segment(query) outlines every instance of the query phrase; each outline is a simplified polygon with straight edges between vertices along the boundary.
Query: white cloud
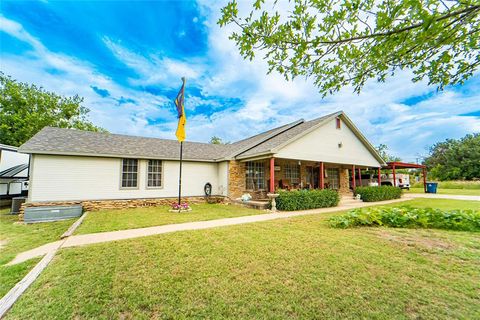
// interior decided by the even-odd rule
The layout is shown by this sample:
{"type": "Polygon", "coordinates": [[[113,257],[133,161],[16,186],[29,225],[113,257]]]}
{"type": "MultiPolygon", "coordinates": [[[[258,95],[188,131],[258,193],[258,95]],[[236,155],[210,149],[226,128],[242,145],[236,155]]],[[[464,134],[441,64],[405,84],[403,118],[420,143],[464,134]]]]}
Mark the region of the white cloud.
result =
{"type": "Polygon", "coordinates": [[[105,44],[112,52],[118,60],[134,71],[139,76],[134,79],[130,79],[131,85],[151,85],[174,86],[178,86],[179,79],[179,75],[185,76],[189,80],[196,80],[202,72],[200,64],[192,63],[188,63],[178,60],[172,59],[168,57],[151,54],[147,56],[134,52],[119,41],[116,42],[104,36],[103,40],[105,44]]]}
{"type": "Polygon", "coordinates": [[[31,35],[17,22],[1,17],[1,30],[20,40],[32,45],[32,51],[22,56],[6,54],[2,53],[1,66],[2,71],[20,81],[38,84],[47,90],[66,95],[78,95],[85,98],[84,105],[91,109],[90,118],[94,123],[114,132],[142,135],[157,136],[168,136],[158,127],[149,125],[147,119],[163,119],[173,121],[175,117],[171,108],[164,105],[172,103],[163,97],[156,96],[121,86],[108,77],[97,72],[92,64],[64,55],[51,52],[37,39],[31,35]],[[102,98],[93,91],[91,86],[96,86],[109,91],[110,97],[102,98]],[[136,102],[126,103],[119,107],[118,102],[119,97],[126,97],[136,102]],[[52,74],[51,70],[56,70],[52,74]]]}
{"type": "MultiPolygon", "coordinates": [[[[451,89],[433,96],[411,107],[401,103],[407,98],[431,94],[433,89],[425,83],[411,83],[411,73],[403,72],[383,83],[368,82],[361,95],[354,94],[350,87],[324,100],[309,80],[300,79],[290,82],[285,81],[282,76],[274,73],[267,76],[267,64],[260,59],[245,61],[239,54],[234,44],[227,38],[232,28],[220,29],[216,23],[221,5],[217,2],[200,2],[202,23],[208,28],[208,51],[206,56],[187,61],[145,52],[137,52],[125,43],[105,37],[103,41],[119,61],[135,72],[137,76],[128,80],[132,87],[125,87],[97,71],[94,65],[65,55],[51,52],[39,40],[32,36],[17,22],[0,17],[0,29],[33,46],[29,55],[17,56],[2,54],[2,70],[19,80],[39,84],[49,90],[68,95],[78,94],[85,97],[85,105],[91,109],[91,120],[113,132],[169,138],[173,138],[176,121],[170,101],[164,97],[154,95],[131,88],[140,85],[159,85],[170,88],[180,87],[179,74],[187,76],[187,112],[202,106],[210,106],[214,111],[211,116],[197,115],[188,117],[187,135],[190,140],[207,141],[215,134],[228,141],[234,141],[300,118],[311,118],[342,109],[347,113],[374,144],[385,143],[396,154],[409,161],[413,160],[417,153],[425,153],[426,146],[449,137],[458,138],[469,132],[480,131],[480,119],[473,117],[457,116],[480,109],[480,95],[451,89]],[[205,96],[240,99],[243,107],[223,105],[218,101],[188,96],[189,83],[199,87],[205,96]],[[104,99],[92,91],[92,85],[109,91],[110,96],[104,99]],[[118,107],[118,99],[123,96],[134,100],[118,107]],[[153,126],[148,119],[163,119],[166,123],[153,126]],[[61,76],[49,73],[49,69],[61,70],[61,76]]],[[[250,3],[240,1],[241,11],[250,3]]],[[[470,81],[478,84],[480,80],[476,78],[470,81]]]]}
{"type": "MultiPolygon", "coordinates": [[[[439,93],[435,93],[435,88],[429,87],[426,82],[415,83],[411,82],[412,74],[407,71],[400,72],[385,83],[378,83],[373,80],[367,83],[360,95],[354,94],[352,88],[345,88],[338,93],[323,99],[309,80],[300,79],[290,82],[285,81],[282,76],[275,73],[267,75],[267,67],[265,62],[257,58],[251,62],[243,60],[233,42],[227,37],[235,27],[229,26],[221,30],[216,23],[220,15],[220,9],[225,3],[200,0],[200,5],[207,18],[205,24],[209,29],[210,60],[215,61],[214,72],[203,87],[204,93],[240,97],[245,103],[244,108],[231,113],[229,117],[237,119],[237,123],[250,123],[250,125],[236,127],[245,129],[244,136],[263,130],[263,126],[256,126],[268,120],[269,125],[280,124],[303,117],[310,118],[338,110],[344,110],[374,144],[386,143],[392,152],[411,162],[417,153],[425,153],[425,147],[443,139],[461,137],[467,133],[480,131],[480,118],[459,116],[458,114],[479,110],[480,94],[469,96],[458,92],[451,88],[439,93]],[[407,98],[427,95],[431,93],[431,97],[413,106],[402,104],[407,98]],[[379,118],[383,118],[380,123],[374,121],[379,118]]],[[[248,13],[251,2],[238,2],[240,12],[248,13]]],[[[219,127],[215,123],[222,123],[223,119],[212,119],[213,127],[219,127]]],[[[479,81],[477,77],[469,81],[479,81]]]]}

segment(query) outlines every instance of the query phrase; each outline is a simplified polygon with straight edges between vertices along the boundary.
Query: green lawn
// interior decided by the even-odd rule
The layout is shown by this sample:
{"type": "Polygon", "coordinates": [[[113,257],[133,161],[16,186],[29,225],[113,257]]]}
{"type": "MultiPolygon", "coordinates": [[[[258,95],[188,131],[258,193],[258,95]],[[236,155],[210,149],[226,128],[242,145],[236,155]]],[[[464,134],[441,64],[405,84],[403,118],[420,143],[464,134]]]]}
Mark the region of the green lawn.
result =
{"type": "MultiPolygon", "coordinates": [[[[265,213],[265,211],[251,209],[233,205],[209,204],[197,204],[192,206],[193,210],[187,213],[174,213],[168,212],[169,207],[157,207],[137,208],[110,210],[104,210],[96,212],[90,212],[80,227],[77,229],[76,234],[83,234],[147,227],[186,222],[217,219],[260,214],[265,213]]],[[[480,202],[439,199],[435,199],[437,205],[447,210],[454,209],[459,205],[472,209],[480,207],[480,202]]],[[[414,206],[424,207],[429,206],[430,200],[422,199],[416,199],[402,202],[402,204],[410,204],[414,206]]],[[[391,206],[399,205],[401,204],[393,204],[391,206]]]]}
{"type": "Polygon", "coordinates": [[[106,210],[94,212],[89,212],[82,224],[77,230],[75,234],[83,234],[146,227],[187,222],[196,221],[203,221],[217,219],[261,214],[267,211],[256,210],[235,205],[211,204],[191,204],[192,211],[184,213],[176,213],[168,212],[169,206],[106,210]]]}
{"type": "Polygon", "coordinates": [[[38,261],[38,259],[31,260],[15,266],[5,266],[5,264],[11,260],[19,253],[53,241],[59,240],[61,236],[73,222],[72,220],[58,222],[29,224],[27,225],[18,223],[18,215],[8,215],[9,209],[2,209],[0,212],[0,295],[1,298],[13,285],[24,277],[38,261]]]}
{"type": "MultiPolygon", "coordinates": [[[[469,319],[480,318],[480,233],[433,230],[373,228],[333,229],[328,227],[327,218],[335,213],[330,213],[204,230],[182,232],[61,250],[52,263],[7,315],[6,319],[51,318],[167,319],[182,318],[304,319],[308,318],[331,319],[414,319],[469,319]]],[[[475,206],[472,202],[446,202],[435,199],[414,199],[413,204],[444,208],[454,206],[458,209],[475,206]]]]}
{"type": "MultiPolygon", "coordinates": [[[[446,189],[441,188],[437,189],[437,194],[442,194],[461,195],[471,195],[480,196],[480,189],[446,189]]],[[[404,192],[409,193],[424,193],[424,189],[422,188],[410,188],[410,190],[404,190],[404,192]]]]}

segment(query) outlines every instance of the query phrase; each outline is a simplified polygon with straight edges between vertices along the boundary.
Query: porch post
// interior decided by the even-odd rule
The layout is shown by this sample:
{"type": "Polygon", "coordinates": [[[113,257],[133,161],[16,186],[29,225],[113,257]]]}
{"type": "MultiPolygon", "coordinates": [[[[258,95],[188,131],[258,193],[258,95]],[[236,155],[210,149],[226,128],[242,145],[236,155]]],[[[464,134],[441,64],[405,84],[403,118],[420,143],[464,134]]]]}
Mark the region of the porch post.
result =
{"type": "Polygon", "coordinates": [[[356,185],[356,179],[355,175],[356,177],[355,173],[356,169],[355,170],[355,165],[353,165],[352,168],[352,189],[355,193],[356,185]]]}
{"type": "Polygon", "coordinates": [[[362,185],[362,181],[361,172],[361,168],[358,168],[359,179],[359,183],[361,187],[362,185]]]}
{"type": "Polygon", "coordinates": [[[275,162],[273,157],[271,158],[270,159],[270,182],[269,191],[272,193],[276,192],[275,191],[274,172],[274,162],[275,162]]]}
{"type": "Polygon", "coordinates": [[[393,186],[396,187],[396,172],[395,165],[393,165],[393,186]]]}
{"type": "Polygon", "coordinates": [[[426,168],[424,168],[422,169],[423,177],[424,193],[427,193],[426,186],[426,168]]]}
{"type": "Polygon", "coordinates": [[[320,162],[320,170],[319,177],[320,189],[324,189],[324,163],[322,162],[320,162]]]}
{"type": "Polygon", "coordinates": [[[381,186],[381,167],[379,167],[378,170],[378,186],[381,186]]]}

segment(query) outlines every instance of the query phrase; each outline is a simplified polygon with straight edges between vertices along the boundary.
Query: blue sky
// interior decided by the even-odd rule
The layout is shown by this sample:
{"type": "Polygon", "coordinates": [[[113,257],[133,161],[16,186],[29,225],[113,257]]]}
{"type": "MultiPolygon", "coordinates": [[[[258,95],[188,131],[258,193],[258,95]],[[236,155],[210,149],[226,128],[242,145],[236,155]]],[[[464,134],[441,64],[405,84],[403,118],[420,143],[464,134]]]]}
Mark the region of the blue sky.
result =
{"type": "MultiPolygon", "coordinates": [[[[0,69],[19,81],[34,83],[48,90],[67,95],[77,94],[85,98],[84,105],[91,109],[90,120],[112,132],[174,139],[176,123],[175,112],[172,102],[181,84],[180,76],[187,76],[187,140],[206,141],[215,134],[227,141],[234,141],[300,118],[309,119],[339,110],[344,110],[373,144],[386,143],[392,152],[408,162],[426,154],[426,147],[447,138],[458,138],[468,133],[480,132],[480,78],[477,74],[463,86],[451,87],[440,93],[425,83],[411,83],[408,70],[399,74],[383,83],[369,82],[359,96],[349,88],[323,99],[308,79],[299,79],[288,83],[278,74],[266,75],[266,65],[262,60],[244,61],[228,38],[231,29],[220,29],[216,24],[223,1],[200,0],[196,1],[97,1],[2,1],[0,5],[0,69]]],[[[241,9],[249,3],[241,2],[241,9]]]]}

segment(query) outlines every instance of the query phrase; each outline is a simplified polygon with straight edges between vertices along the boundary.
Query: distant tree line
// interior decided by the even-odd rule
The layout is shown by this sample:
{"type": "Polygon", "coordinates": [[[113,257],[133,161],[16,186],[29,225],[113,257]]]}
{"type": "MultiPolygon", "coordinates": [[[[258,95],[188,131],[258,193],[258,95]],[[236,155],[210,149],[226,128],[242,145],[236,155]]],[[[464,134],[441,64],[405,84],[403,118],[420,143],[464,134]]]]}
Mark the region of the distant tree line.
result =
{"type": "Polygon", "coordinates": [[[445,141],[434,144],[430,149],[429,155],[423,162],[428,168],[430,177],[441,181],[450,180],[473,180],[480,179],[480,133],[468,134],[464,137],[460,139],[446,139],[445,141]]]}
{"type": "Polygon", "coordinates": [[[82,105],[83,99],[77,95],[70,97],[65,97],[45,90],[41,87],[19,82],[0,72],[0,143],[15,146],[19,146],[28,140],[45,126],[51,126],[63,128],[74,128],[82,130],[97,131],[105,131],[105,130],[92,124],[86,117],[90,110],[82,105]]]}
{"type": "Polygon", "coordinates": [[[395,162],[402,161],[401,158],[393,155],[388,152],[388,146],[384,144],[381,144],[377,146],[376,149],[379,155],[383,158],[385,162],[395,162]]]}

